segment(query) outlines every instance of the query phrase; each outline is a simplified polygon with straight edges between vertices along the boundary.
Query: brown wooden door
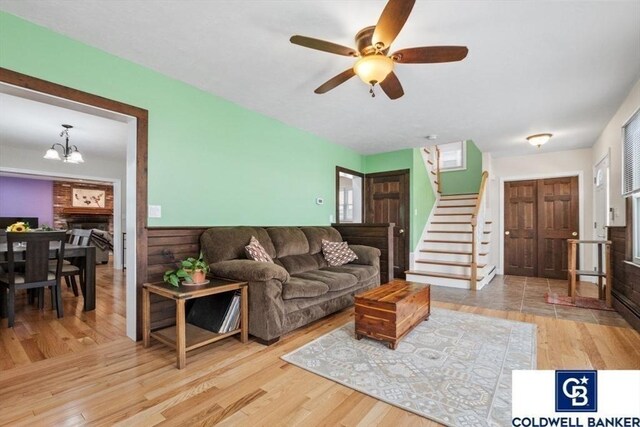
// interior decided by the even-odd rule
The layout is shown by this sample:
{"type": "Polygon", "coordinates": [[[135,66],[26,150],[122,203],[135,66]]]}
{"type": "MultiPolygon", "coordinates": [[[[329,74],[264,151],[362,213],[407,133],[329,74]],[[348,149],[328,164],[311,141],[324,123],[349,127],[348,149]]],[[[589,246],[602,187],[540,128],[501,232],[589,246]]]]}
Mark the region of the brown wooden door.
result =
{"type": "Polygon", "coordinates": [[[409,170],[404,170],[367,174],[365,178],[365,223],[395,223],[394,232],[394,278],[405,278],[405,271],[409,269],[409,170]]]}
{"type": "Polygon", "coordinates": [[[537,183],[534,179],[529,181],[506,182],[504,192],[505,196],[504,241],[504,274],[509,275],[527,276],[532,277],[537,275],[537,183]]]}
{"type": "Polygon", "coordinates": [[[567,279],[567,239],[578,238],[579,213],[578,208],[578,177],[564,177],[560,178],[509,182],[505,183],[504,252],[504,274],[562,279],[567,279]]]}
{"type": "Polygon", "coordinates": [[[579,214],[578,207],[578,177],[570,177],[538,180],[538,277],[561,279],[566,279],[568,271],[567,249],[567,239],[578,239],[579,214]]]}

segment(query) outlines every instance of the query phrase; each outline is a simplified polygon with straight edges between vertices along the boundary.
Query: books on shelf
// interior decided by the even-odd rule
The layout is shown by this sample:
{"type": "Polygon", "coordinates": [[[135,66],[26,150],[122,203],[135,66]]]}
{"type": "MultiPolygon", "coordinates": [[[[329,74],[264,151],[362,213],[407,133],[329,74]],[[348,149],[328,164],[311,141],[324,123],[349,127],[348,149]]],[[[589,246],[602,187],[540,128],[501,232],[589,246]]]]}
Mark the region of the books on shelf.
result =
{"type": "Polygon", "coordinates": [[[240,305],[241,291],[226,292],[195,300],[186,318],[187,323],[218,333],[227,333],[239,329],[240,325],[240,305]]]}
{"type": "Polygon", "coordinates": [[[218,331],[220,333],[227,333],[234,330],[238,329],[239,325],[240,315],[240,298],[241,294],[240,291],[236,291],[233,296],[225,314],[223,321],[218,331]]]}

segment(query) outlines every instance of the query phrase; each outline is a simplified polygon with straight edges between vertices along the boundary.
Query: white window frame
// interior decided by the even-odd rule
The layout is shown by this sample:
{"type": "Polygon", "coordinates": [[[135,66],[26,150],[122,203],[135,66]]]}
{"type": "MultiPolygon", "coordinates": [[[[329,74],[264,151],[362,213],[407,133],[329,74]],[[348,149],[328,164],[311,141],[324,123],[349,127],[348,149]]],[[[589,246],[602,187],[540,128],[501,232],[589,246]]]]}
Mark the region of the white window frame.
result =
{"type": "Polygon", "coordinates": [[[462,141],[458,141],[445,144],[437,145],[440,152],[440,162],[439,167],[441,172],[461,171],[467,169],[467,147],[466,140],[462,141]],[[449,146],[454,146],[461,145],[461,153],[460,166],[451,167],[447,168],[442,166],[443,152],[448,151],[446,147],[449,146]]]}

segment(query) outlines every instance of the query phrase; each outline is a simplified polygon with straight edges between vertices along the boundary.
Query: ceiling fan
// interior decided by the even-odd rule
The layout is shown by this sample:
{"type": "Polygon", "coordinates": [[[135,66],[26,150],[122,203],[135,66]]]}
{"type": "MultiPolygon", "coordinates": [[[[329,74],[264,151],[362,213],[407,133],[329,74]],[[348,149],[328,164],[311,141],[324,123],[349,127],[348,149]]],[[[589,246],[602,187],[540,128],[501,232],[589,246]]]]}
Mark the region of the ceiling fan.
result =
{"type": "Polygon", "coordinates": [[[390,99],[397,99],[404,95],[403,89],[396,75],[393,70],[395,63],[405,64],[454,62],[462,60],[467,56],[468,48],[464,46],[443,46],[421,47],[402,49],[388,55],[389,48],[401,30],[409,16],[416,0],[389,0],[384,9],[376,25],[367,27],[361,30],[356,34],[355,39],[357,50],[330,42],[318,39],[297,35],[292,36],[289,42],[305,47],[335,54],[359,58],[355,65],[332,78],[317,88],[314,92],[318,94],[326,93],[357,74],[365,83],[370,85],[370,94],[375,97],[373,89],[377,83],[390,99]]]}

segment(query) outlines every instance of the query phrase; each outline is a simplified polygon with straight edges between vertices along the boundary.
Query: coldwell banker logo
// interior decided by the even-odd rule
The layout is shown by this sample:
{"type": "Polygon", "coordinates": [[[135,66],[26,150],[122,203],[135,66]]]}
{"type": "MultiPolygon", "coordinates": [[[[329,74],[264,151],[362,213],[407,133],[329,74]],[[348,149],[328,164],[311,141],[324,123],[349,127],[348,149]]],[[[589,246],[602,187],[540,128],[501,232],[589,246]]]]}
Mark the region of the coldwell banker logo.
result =
{"type": "Polygon", "coordinates": [[[597,371],[593,370],[557,370],[555,377],[555,408],[556,412],[597,412],[597,371]]]}

